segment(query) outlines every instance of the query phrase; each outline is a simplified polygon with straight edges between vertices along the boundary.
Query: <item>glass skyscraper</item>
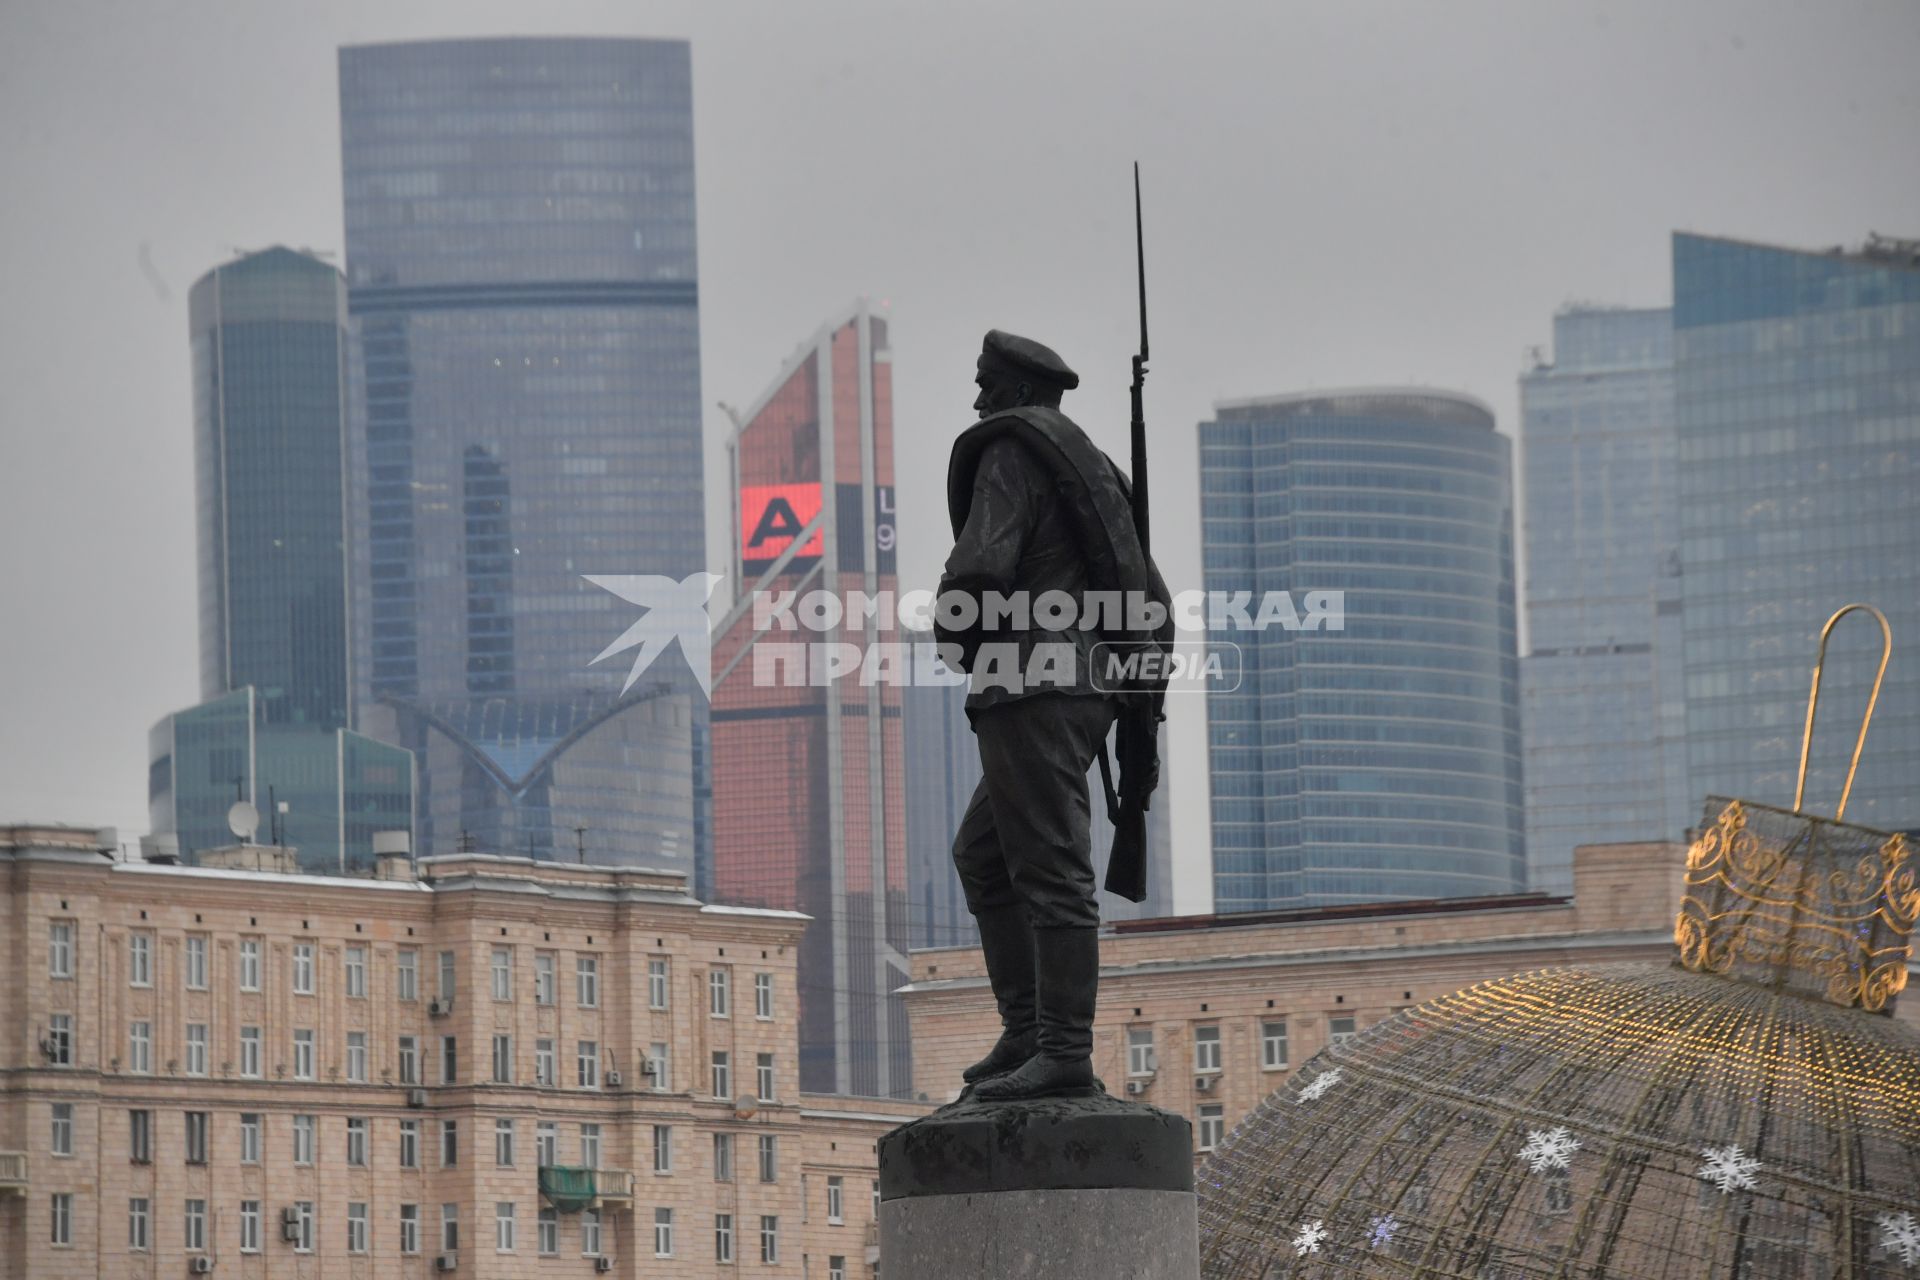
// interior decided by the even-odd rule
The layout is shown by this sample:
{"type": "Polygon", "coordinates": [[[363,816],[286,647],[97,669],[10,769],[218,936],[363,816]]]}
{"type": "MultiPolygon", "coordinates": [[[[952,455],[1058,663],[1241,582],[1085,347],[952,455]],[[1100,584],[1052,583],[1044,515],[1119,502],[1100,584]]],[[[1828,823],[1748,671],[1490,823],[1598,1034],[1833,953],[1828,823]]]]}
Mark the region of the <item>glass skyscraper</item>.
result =
{"type": "Polygon", "coordinates": [[[183,856],[235,840],[226,822],[228,806],[243,798],[267,814],[261,836],[275,829],[310,869],[336,871],[370,855],[373,830],[412,829],[412,761],[408,753],[352,733],[344,466],[346,438],[343,398],[346,292],[339,270],[307,254],[276,247],[217,267],[197,281],[188,299],[193,376],[202,705],[163,718],[150,733],[149,809],[155,832],[177,834],[183,856]]]}
{"type": "Polygon", "coordinates": [[[1571,893],[1573,848],[1589,842],[1677,840],[1698,814],[1698,798],[1687,791],[1681,687],[1679,512],[1675,466],[1671,313],[1666,309],[1572,308],[1555,317],[1552,362],[1541,361],[1520,379],[1529,642],[1521,667],[1528,859],[1531,888],[1571,893]]]}
{"type": "Polygon", "coordinates": [[[415,750],[420,762],[422,845],[692,869],[705,845],[707,706],[676,645],[624,692],[631,657],[592,662],[641,615],[637,607],[584,580],[584,575],[656,575],[679,581],[705,568],[690,55],[683,40],[516,38],[364,45],[340,50],[341,124],[351,343],[354,685],[365,730],[415,750]]]}
{"type": "MultiPolygon", "coordinates": [[[[1858,601],[1877,605],[1892,622],[1894,649],[1846,819],[1885,830],[1920,827],[1920,433],[1920,243],[1871,240],[1862,251],[1805,252],[1688,234],[1673,237],[1674,345],[1689,791],[1792,805],[1809,676],[1820,627],[1842,605],[1858,601]]],[[[1854,614],[1837,628],[1830,647],[1807,793],[1809,811],[1830,814],[1836,806],[1879,656],[1880,636],[1871,619],[1854,614]]]]}
{"type": "Polygon", "coordinates": [[[1462,395],[1421,389],[1362,389],[1224,402],[1200,429],[1204,577],[1209,593],[1289,591],[1297,604],[1308,590],[1344,591],[1344,629],[1217,632],[1213,642],[1239,645],[1242,681],[1208,692],[1215,910],[1227,912],[1515,892],[1525,883],[1509,444],[1482,403],[1462,395]]]}

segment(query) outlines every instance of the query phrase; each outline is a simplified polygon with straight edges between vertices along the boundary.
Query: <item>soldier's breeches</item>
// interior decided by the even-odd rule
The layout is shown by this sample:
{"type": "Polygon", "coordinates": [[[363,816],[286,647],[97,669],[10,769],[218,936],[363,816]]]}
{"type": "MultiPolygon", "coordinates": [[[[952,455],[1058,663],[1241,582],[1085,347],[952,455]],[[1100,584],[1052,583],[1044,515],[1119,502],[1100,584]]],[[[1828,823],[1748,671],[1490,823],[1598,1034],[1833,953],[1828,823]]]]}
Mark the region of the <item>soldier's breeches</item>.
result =
{"type": "Polygon", "coordinates": [[[1114,720],[1114,703],[1101,697],[1046,694],[1012,701],[975,712],[974,723],[984,774],[954,839],[954,859],[971,912],[1024,903],[1035,929],[1097,925],[1098,918],[1092,862],[1087,774],[1114,720]]]}

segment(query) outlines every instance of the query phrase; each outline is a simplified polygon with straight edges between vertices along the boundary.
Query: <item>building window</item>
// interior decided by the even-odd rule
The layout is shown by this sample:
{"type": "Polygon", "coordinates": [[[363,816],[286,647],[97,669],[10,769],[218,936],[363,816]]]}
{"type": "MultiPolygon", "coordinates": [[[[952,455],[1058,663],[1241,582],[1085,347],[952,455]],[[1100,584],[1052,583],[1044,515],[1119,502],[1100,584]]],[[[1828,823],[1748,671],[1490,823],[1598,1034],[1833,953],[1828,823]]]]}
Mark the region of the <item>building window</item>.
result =
{"type": "Polygon", "coordinates": [[[456,1082],[458,1060],[457,1037],[453,1035],[440,1036],[440,1084],[452,1084],[456,1082]]]}
{"type": "Polygon", "coordinates": [[[417,1037],[410,1035],[397,1037],[397,1068],[400,1085],[411,1085],[419,1083],[420,1079],[417,1037]]]}
{"type": "Polygon", "coordinates": [[[296,1079],[311,1080],[315,1075],[314,1032],[310,1029],[298,1029],[293,1032],[293,1074],[296,1079]]]}
{"type": "Polygon", "coordinates": [[[670,1174],[672,1170],[672,1127],[668,1125],[653,1125],[652,1131],[653,1172],[657,1174],[670,1174]]]}
{"type": "Polygon", "coordinates": [[[418,997],[418,950],[413,948],[402,948],[396,954],[396,996],[399,1001],[416,1001],[418,997]]]}
{"type": "Polygon", "coordinates": [[[151,1072],[152,1033],[150,1021],[139,1020],[131,1023],[129,1029],[129,1057],[128,1070],[133,1073],[146,1074],[151,1072]]]}
{"type": "Polygon", "coordinates": [[[666,957],[649,957],[648,973],[649,1009],[657,1011],[667,1010],[669,1006],[669,962],[666,957]]]}
{"type": "Polygon", "coordinates": [[[759,1180],[764,1183],[772,1183],[777,1181],[778,1162],[777,1155],[777,1135],[763,1134],[758,1136],[758,1152],[759,1180]]]}
{"type": "Polygon", "coordinates": [[[515,1248],[516,1232],[515,1212],[516,1208],[514,1202],[496,1202],[496,1252],[513,1252],[515,1248]]]}
{"type": "Polygon", "coordinates": [[[50,1154],[57,1156],[71,1156],[73,1152],[73,1105],[69,1103],[53,1103],[51,1109],[50,1154]]]}
{"type": "Polygon", "coordinates": [[[208,1042],[209,1030],[206,1024],[190,1023],[185,1026],[185,1073],[194,1076],[204,1076],[208,1074],[208,1042]]]}
{"type": "Polygon", "coordinates": [[[711,1092],[714,1097],[724,1099],[731,1097],[730,1071],[730,1056],[728,1052],[716,1050],[711,1053],[711,1092]]]}
{"type": "Polygon", "coordinates": [[[292,950],[292,989],[294,993],[310,995],[314,993],[314,965],[315,949],[313,943],[294,943],[292,950]]]}
{"type": "Polygon", "coordinates": [[[146,1197],[138,1197],[129,1199],[128,1220],[128,1249],[144,1251],[149,1248],[150,1233],[149,1229],[150,1203],[146,1197]]]}
{"type": "Polygon", "coordinates": [[[400,1240],[399,1245],[401,1254],[417,1254],[419,1250],[419,1206],[415,1204],[400,1204],[399,1209],[400,1240]]]}
{"type": "Polygon", "coordinates": [[[513,1080],[513,1044],[511,1035],[496,1035],[492,1039],[492,1079],[494,1083],[510,1084],[513,1080]]]}
{"type": "Polygon", "coordinates": [[[756,1086],[758,1100],[771,1103],[775,1098],[774,1057],[773,1053],[758,1053],[756,1064],[756,1086]]]}
{"type": "Polygon", "coordinates": [[[581,1163],[584,1168],[599,1169],[601,1160],[601,1126],[596,1123],[583,1123],[581,1127],[580,1140],[581,1163]]]}
{"type": "Polygon", "coordinates": [[[242,1253],[258,1253],[261,1248],[261,1202],[257,1200],[243,1200],[239,1207],[239,1236],[238,1247],[242,1253]]]}
{"type": "Polygon", "coordinates": [[[451,950],[443,950],[438,953],[437,994],[442,1001],[451,1001],[455,994],[456,982],[456,953],[451,950]]]}
{"type": "Polygon", "coordinates": [[[259,1078],[262,1073],[262,1050],[261,1031],[258,1026],[244,1026],[240,1029],[239,1050],[239,1075],[248,1078],[259,1078]]]}
{"type": "Polygon", "coordinates": [[[365,1166],[368,1162],[367,1138],[368,1134],[367,1122],[366,1118],[347,1118],[346,1123],[346,1163],[351,1166],[365,1166]]]}
{"type": "Polygon", "coordinates": [[[203,936],[190,936],[185,939],[183,958],[183,977],[185,988],[193,990],[206,990],[208,986],[208,939],[203,936]]]}
{"type": "Polygon", "coordinates": [[[1266,1070],[1284,1069],[1288,1063],[1287,1025],[1284,1020],[1263,1022],[1261,1027],[1262,1047],[1262,1067],[1266,1070]]]}
{"type": "Polygon", "coordinates": [[[550,1167],[558,1165],[557,1125],[555,1122],[543,1121],[538,1123],[536,1133],[536,1161],[538,1165],[550,1167]]]}
{"type": "Polygon", "coordinates": [[[1352,1015],[1332,1017],[1329,1020],[1329,1035],[1330,1043],[1335,1046],[1345,1045],[1356,1036],[1356,1020],[1352,1015]]]}
{"type": "Polygon", "coordinates": [[[259,938],[244,938],[239,941],[238,958],[238,984],[241,991],[256,992],[261,989],[261,958],[262,944],[259,938]]]}
{"type": "Polygon", "coordinates": [[[550,1206],[543,1206],[538,1209],[537,1223],[538,1251],[542,1256],[556,1256],[559,1251],[559,1225],[557,1208],[550,1206]]]}
{"type": "Polygon", "coordinates": [[[343,976],[346,998],[365,998],[367,994],[367,974],[366,951],[363,946],[349,946],[344,949],[343,976]]]}
{"type": "Polygon", "coordinates": [[[315,1162],[315,1149],[316,1121],[313,1115],[297,1115],[292,1118],[292,1160],[295,1165],[309,1165],[315,1162]]]}
{"type": "Polygon", "coordinates": [[[774,1016],[773,993],[773,976],[769,973],[757,973],[754,978],[755,994],[755,1013],[758,1020],[771,1020],[774,1016]]]}
{"type": "Polygon", "coordinates": [[[779,1220],[777,1216],[763,1216],[760,1220],[760,1250],[762,1264],[776,1264],[779,1260],[779,1220]]]}
{"type": "Polygon", "coordinates": [[[244,1164],[259,1164],[262,1158],[262,1140],[261,1117],[259,1113],[241,1113],[240,1119],[239,1161],[244,1164]]]}
{"type": "Polygon", "coordinates": [[[826,1205],[828,1224],[838,1225],[844,1223],[844,1182],[842,1176],[828,1176],[827,1181],[826,1205]]]}
{"type": "Polygon", "coordinates": [[[441,1253],[457,1253],[459,1245],[459,1207],[457,1203],[443,1203],[441,1210],[441,1253]]]}
{"type": "Polygon", "coordinates": [[[515,1164],[515,1121],[510,1118],[497,1118],[495,1124],[495,1160],[497,1166],[509,1167],[515,1164]]]}
{"type": "Polygon", "coordinates": [[[719,1182],[733,1182],[733,1135],[726,1133],[715,1133],[713,1137],[713,1159],[714,1181],[719,1182]]]}
{"type": "Polygon", "coordinates": [[[1196,1027],[1194,1031],[1194,1068],[1196,1072],[1206,1073],[1219,1072],[1221,1068],[1221,1031],[1218,1025],[1196,1027]]]}
{"type": "Polygon", "coordinates": [[[577,1087],[584,1089],[598,1088],[598,1075],[599,1055],[597,1041],[577,1041],[576,1065],[577,1069],[577,1087]]]}
{"type": "Polygon", "coordinates": [[[650,1082],[650,1088],[657,1092],[669,1091],[671,1087],[669,1049],[668,1044],[657,1042],[650,1045],[647,1061],[647,1072],[650,1082]]]}
{"type": "Polygon", "coordinates": [[[1222,1104],[1207,1104],[1199,1107],[1197,1136],[1198,1148],[1202,1151],[1212,1151],[1220,1145],[1224,1135],[1224,1109],[1222,1104]]]}
{"type": "Polygon", "coordinates": [[[349,1202],[347,1209],[347,1251],[351,1254],[365,1254],[368,1250],[368,1204],[364,1202],[349,1202]]]}
{"type": "Polygon", "coordinates": [[[729,972],[724,969],[716,968],[709,971],[709,1007],[710,1017],[730,1017],[730,995],[729,972]]]}
{"type": "Polygon", "coordinates": [[[152,1156],[152,1137],[151,1112],[143,1109],[129,1111],[129,1158],[131,1162],[142,1164],[150,1163],[152,1156]]]}
{"type": "Polygon", "coordinates": [[[149,933],[137,933],[129,934],[129,984],[135,987],[150,987],[152,983],[152,937],[149,933]]]}
{"type": "Polygon", "coordinates": [[[440,1165],[444,1168],[456,1167],[458,1163],[458,1121],[454,1119],[446,1119],[441,1121],[440,1165]]]}
{"type": "Polygon", "coordinates": [[[72,1244],[73,1197],[71,1193],[53,1193],[50,1199],[50,1244],[63,1246],[72,1244]]]}
{"type": "Polygon", "coordinates": [[[496,1001],[510,1001],[512,997],[512,958],[511,949],[504,947],[493,947],[491,954],[490,970],[492,998],[496,1001]]]}
{"type": "Polygon", "coordinates": [[[540,1039],[536,1041],[535,1064],[535,1083],[540,1086],[551,1087],[555,1085],[555,1052],[553,1039],[540,1039]]]}
{"type": "Polygon", "coordinates": [[[583,1008],[593,1008],[598,1006],[598,957],[590,955],[580,955],[576,960],[577,1004],[583,1008]]]}
{"type": "Polygon", "coordinates": [[[731,1214],[717,1214],[714,1220],[715,1260],[719,1263],[731,1263],[733,1259],[733,1219],[731,1214]]]}
{"type": "Polygon", "coordinates": [[[399,1166],[405,1168],[419,1168],[419,1120],[400,1120],[399,1125],[399,1166]]]}
{"type": "Polygon", "coordinates": [[[295,1211],[296,1235],[294,1246],[296,1252],[311,1252],[314,1244],[314,1203],[310,1201],[297,1201],[293,1207],[295,1211]]]}
{"type": "Polygon", "coordinates": [[[828,1280],[847,1280],[846,1272],[845,1259],[844,1255],[830,1255],[828,1261],[828,1280]]]}
{"type": "Polygon", "coordinates": [[[184,1160],[190,1164],[204,1164],[208,1161],[209,1143],[209,1113],[204,1111],[189,1111],[184,1113],[184,1160]]]}
{"type": "Polygon", "coordinates": [[[1128,1055],[1128,1076],[1149,1076],[1155,1073],[1157,1065],[1153,1033],[1151,1027],[1131,1027],[1127,1033],[1128,1055]]]}
{"type": "Polygon", "coordinates": [[[368,1082],[368,1067],[367,1033],[363,1031],[352,1031],[347,1033],[346,1060],[345,1072],[347,1080],[351,1082],[368,1082]]]}
{"type": "Polygon", "coordinates": [[[551,1005],[555,1003],[555,955],[550,952],[538,952],[535,957],[535,1002],[540,1005],[551,1005]]]}
{"type": "Polygon", "coordinates": [[[206,1248],[206,1200],[197,1198],[185,1200],[183,1218],[183,1245],[188,1252],[203,1252],[206,1248]]]}
{"type": "Polygon", "coordinates": [[[71,922],[52,922],[49,926],[49,938],[48,961],[50,979],[70,979],[73,975],[73,949],[74,927],[71,922]]]}
{"type": "Polygon", "coordinates": [[[673,1212],[671,1208],[660,1207],[654,1210],[654,1256],[664,1258],[673,1256],[673,1212]]]}
{"type": "Polygon", "coordinates": [[[72,1022],[70,1013],[55,1013],[50,1015],[44,1052],[51,1066],[70,1066],[72,1061],[72,1022]]]}
{"type": "Polygon", "coordinates": [[[588,1209],[581,1212],[581,1247],[584,1256],[598,1256],[601,1252],[601,1225],[598,1211],[588,1209]]]}

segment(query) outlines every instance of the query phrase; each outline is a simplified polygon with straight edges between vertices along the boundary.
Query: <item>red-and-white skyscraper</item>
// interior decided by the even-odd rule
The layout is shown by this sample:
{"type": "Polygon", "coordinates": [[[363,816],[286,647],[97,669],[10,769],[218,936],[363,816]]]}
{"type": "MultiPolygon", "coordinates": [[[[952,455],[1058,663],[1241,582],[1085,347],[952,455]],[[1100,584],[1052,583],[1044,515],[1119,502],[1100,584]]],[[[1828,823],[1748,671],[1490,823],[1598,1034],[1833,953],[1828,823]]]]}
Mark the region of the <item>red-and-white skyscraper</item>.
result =
{"type": "Polygon", "coordinates": [[[712,696],[714,813],[712,896],[717,902],[805,911],[813,917],[799,960],[802,1089],[885,1097],[909,1088],[908,1026],[902,1005],[888,994],[907,982],[907,880],[901,685],[863,681],[857,669],[820,684],[769,678],[768,646],[842,644],[859,648],[904,641],[891,612],[845,618],[830,631],[784,630],[755,617],[754,593],[896,594],[891,364],[886,320],[863,300],[827,323],[791,357],[761,399],[738,419],[731,455],[733,604],[715,629],[712,696]]]}

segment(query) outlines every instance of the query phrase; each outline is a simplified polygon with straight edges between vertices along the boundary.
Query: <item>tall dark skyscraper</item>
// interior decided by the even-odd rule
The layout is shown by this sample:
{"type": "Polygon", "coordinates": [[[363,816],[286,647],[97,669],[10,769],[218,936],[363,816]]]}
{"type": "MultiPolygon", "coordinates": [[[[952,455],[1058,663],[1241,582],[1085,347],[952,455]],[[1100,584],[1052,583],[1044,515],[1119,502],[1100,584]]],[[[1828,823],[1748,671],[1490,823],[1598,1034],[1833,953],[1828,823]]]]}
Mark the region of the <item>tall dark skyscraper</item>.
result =
{"type": "Polygon", "coordinates": [[[351,343],[354,686],[366,730],[415,750],[420,762],[423,846],[444,851],[462,841],[487,850],[692,869],[705,843],[707,706],[677,646],[657,658],[625,692],[631,656],[589,664],[640,616],[639,608],[583,580],[583,575],[655,575],[679,581],[705,568],[690,50],[682,40],[542,39],[457,40],[350,47],[340,51],[342,149],[351,343]]]}
{"type": "MultiPolygon", "coordinates": [[[[1791,806],[1809,672],[1820,627],[1842,605],[1858,601],[1877,605],[1891,621],[1895,648],[1845,819],[1885,830],[1920,826],[1920,660],[1920,408],[1920,242],[1871,241],[1860,251],[1807,252],[1679,233],[1673,237],[1674,347],[1689,793],[1746,797],[1791,806]]],[[[1811,812],[1833,813],[1881,650],[1878,629],[1868,618],[1853,614],[1832,637],[1807,794],[1811,812]]]]}
{"type": "Polygon", "coordinates": [[[231,842],[227,807],[245,798],[266,814],[259,836],[297,846],[305,866],[336,871],[371,854],[372,832],[412,827],[412,761],[407,752],[353,734],[344,474],[346,437],[343,399],[346,293],[339,270],[311,256],[275,247],[217,267],[195,283],[188,300],[193,374],[202,705],[163,718],[150,733],[149,808],[155,832],[177,835],[184,855],[231,842]]]}
{"type": "Polygon", "coordinates": [[[1514,892],[1524,881],[1510,446],[1484,405],[1466,396],[1430,390],[1364,389],[1222,403],[1200,429],[1204,576],[1209,593],[1289,591],[1297,602],[1310,590],[1344,591],[1344,630],[1267,630],[1221,636],[1240,645],[1244,673],[1239,688],[1208,692],[1215,907],[1220,912],[1514,892]]]}
{"type": "Polygon", "coordinates": [[[1572,851],[1580,843],[1679,839],[1698,814],[1699,797],[1687,791],[1681,659],[1680,569],[1671,313],[1666,309],[1574,309],[1555,317],[1552,362],[1542,361],[1520,379],[1529,652],[1521,664],[1530,886],[1559,894],[1572,891],[1572,851]]]}

